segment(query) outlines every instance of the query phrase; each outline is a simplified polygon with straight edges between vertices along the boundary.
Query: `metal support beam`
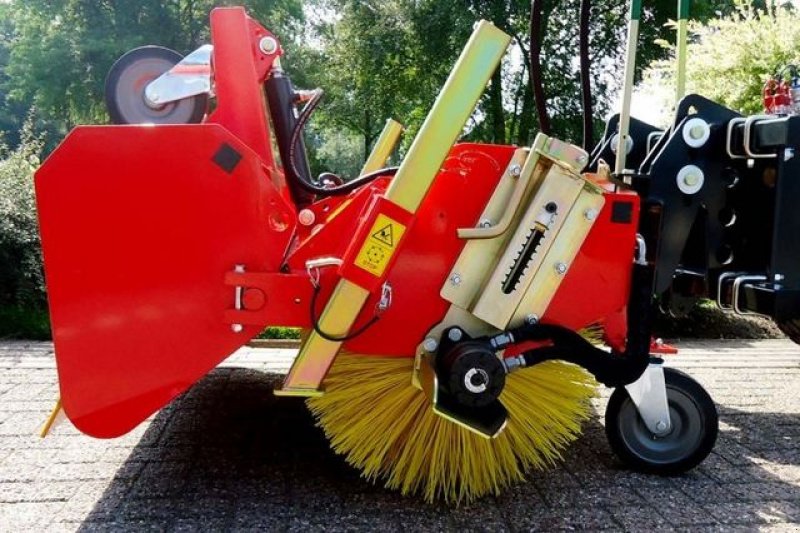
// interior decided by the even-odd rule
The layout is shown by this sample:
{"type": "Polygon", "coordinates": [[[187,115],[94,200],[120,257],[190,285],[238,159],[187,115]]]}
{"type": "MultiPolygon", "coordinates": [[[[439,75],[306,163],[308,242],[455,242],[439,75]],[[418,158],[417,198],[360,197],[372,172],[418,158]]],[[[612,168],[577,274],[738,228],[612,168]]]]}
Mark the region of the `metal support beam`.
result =
{"type": "MultiPolygon", "coordinates": [[[[477,104],[490,78],[498,66],[511,38],[488,21],[480,21],[447,80],[386,193],[386,199],[414,214],[437,175],[440,168],[477,104]]],[[[302,347],[284,383],[283,389],[275,394],[312,396],[321,393],[320,386],[343,343],[326,339],[313,331],[302,347]]],[[[367,290],[343,278],[338,284],[324,311],[319,324],[321,330],[335,336],[347,335],[370,295],[367,290]]]]}

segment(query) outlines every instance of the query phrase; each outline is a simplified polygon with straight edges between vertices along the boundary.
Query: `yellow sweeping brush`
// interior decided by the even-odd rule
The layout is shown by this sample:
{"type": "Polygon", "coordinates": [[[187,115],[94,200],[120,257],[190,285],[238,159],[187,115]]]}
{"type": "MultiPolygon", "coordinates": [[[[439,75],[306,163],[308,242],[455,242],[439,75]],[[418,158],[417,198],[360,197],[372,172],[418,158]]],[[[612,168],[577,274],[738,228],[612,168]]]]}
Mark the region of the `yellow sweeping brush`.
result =
{"type": "Polygon", "coordinates": [[[510,483],[521,481],[530,469],[547,467],[559,459],[562,450],[579,435],[581,422],[587,418],[590,410],[589,402],[595,392],[595,380],[587,373],[576,366],[554,361],[541,364],[509,374],[501,399],[509,414],[508,426],[496,439],[488,440],[435,415],[425,394],[411,385],[413,359],[340,354],[325,381],[325,395],[306,401],[337,453],[343,454],[351,465],[361,470],[368,480],[385,479],[387,488],[398,489],[404,494],[421,493],[427,501],[442,499],[449,503],[464,503],[489,493],[497,494],[510,483]]]}

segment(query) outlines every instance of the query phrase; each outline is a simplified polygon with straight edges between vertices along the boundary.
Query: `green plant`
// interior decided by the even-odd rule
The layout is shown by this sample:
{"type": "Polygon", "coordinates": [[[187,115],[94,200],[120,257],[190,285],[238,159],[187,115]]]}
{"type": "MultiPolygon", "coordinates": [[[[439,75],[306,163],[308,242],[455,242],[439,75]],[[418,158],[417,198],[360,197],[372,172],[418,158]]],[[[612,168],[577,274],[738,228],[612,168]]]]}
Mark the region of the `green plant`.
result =
{"type": "Polygon", "coordinates": [[[40,309],[31,309],[15,307],[0,307],[0,338],[16,338],[30,340],[51,340],[51,335],[48,312],[40,309]]]}
{"type": "Polygon", "coordinates": [[[33,173],[40,163],[40,156],[43,144],[42,138],[33,133],[33,116],[31,112],[20,133],[20,144],[11,151],[0,141],[0,305],[39,309],[43,308],[46,300],[33,183],[33,173]]]}
{"type": "Polygon", "coordinates": [[[268,327],[256,337],[259,339],[300,339],[300,329],[296,328],[280,327],[268,327]]]}
{"type": "MultiPolygon", "coordinates": [[[[759,8],[750,0],[736,0],[733,14],[711,19],[704,23],[692,22],[688,28],[691,36],[688,48],[687,73],[687,90],[704,96],[744,114],[756,114],[763,112],[762,91],[766,79],[787,64],[800,62],[800,13],[789,3],[784,1],[766,0],[764,8],[759,8]]],[[[662,122],[667,123],[674,107],[675,68],[674,59],[654,61],[646,70],[640,92],[646,95],[663,110],[662,122]]],[[[672,50],[673,47],[662,41],[661,45],[672,50]]]]}

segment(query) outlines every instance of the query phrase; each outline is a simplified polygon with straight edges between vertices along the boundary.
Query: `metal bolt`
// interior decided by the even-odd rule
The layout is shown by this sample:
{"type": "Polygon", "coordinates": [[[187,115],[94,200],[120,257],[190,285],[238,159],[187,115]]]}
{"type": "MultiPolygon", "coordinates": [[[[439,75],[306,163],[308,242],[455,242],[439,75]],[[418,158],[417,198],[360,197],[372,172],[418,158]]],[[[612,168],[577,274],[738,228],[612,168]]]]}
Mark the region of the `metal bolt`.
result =
{"type": "Polygon", "coordinates": [[[513,176],[518,177],[521,173],[521,169],[520,165],[516,164],[509,166],[509,173],[513,176]]]}
{"type": "Polygon", "coordinates": [[[448,331],[448,337],[451,341],[455,342],[459,342],[463,338],[463,333],[461,329],[457,328],[454,328],[448,331]]]}
{"type": "Polygon", "coordinates": [[[525,320],[526,324],[530,325],[534,325],[538,323],[539,321],[539,317],[535,314],[530,314],[525,317],[525,320]]]}
{"type": "Polygon", "coordinates": [[[586,220],[591,221],[595,220],[598,214],[597,210],[593,208],[585,209],[584,216],[586,220]]]}
{"type": "Polygon", "coordinates": [[[774,276],[774,280],[778,282],[783,281],[785,278],[785,276],[781,274],[775,274],[774,276]]]}
{"type": "Polygon", "coordinates": [[[689,134],[693,139],[699,139],[703,137],[705,130],[703,126],[699,125],[695,125],[689,129],[689,134]]]}
{"type": "Polygon", "coordinates": [[[555,264],[555,269],[557,273],[562,275],[566,273],[567,269],[567,265],[563,262],[559,262],[555,264]]]}
{"type": "Polygon", "coordinates": [[[452,285],[457,286],[461,284],[462,280],[462,279],[460,275],[461,274],[455,273],[450,277],[450,281],[452,285]]]}
{"type": "Polygon", "coordinates": [[[298,214],[298,220],[301,225],[306,226],[310,226],[314,224],[316,218],[315,214],[312,210],[308,209],[302,209],[298,214]]]}
{"type": "Polygon", "coordinates": [[[685,194],[690,195],[698,193],[702,188],[704,184],[704,174],[702,169],[694,165],[689,164],[681,168],[677,176],[677,185],[680,191],[685,194]]]}
{"type": "Polygon", "coordinates": [[[693,187],[697,185],[700,181],[700,176],[694,173],[688,173],[684,178],[684,183],[688,186],[693,187]]]}
{"type": "Polygon", "coordinates": [[[239,333],[243,331],[243,325],[241,324],[232,324],[231,328],[234,333],[239,333]]]}
{"type": "Polygon", "coordinates": [[[588,160],[587,156],[584,153],[577,158],[577,162],[582,165],[586,164],[588,160]]]}
{"type": "Polygon", "coordinates": [[[278,47],[277,41],[272,37],[267,36],[262,38],[259,43],[259,47],[261,51],[265,54],[272,54],[276,52],[278,47]]]}
{"type": "Polygon", "coordinates": [[[436,339],[430,337],[425,339],[423,343],[423,347],[426,352],[432,353],[436,351],[438,347],[438,343],[436,339]]]}
{"type": "Polygon", "coordinates": [[[479,226],[479,227],[484,228],[488,228],[492,226],[492,221],[489,219],[484,219],[480,221],[479,226]]]}
{"type": "Polygon", "coordinates": [[[664,431],[667,429],[667,425],[665,421],[658,421],[656,425],[656,429],[659,431],[664,431]]]}

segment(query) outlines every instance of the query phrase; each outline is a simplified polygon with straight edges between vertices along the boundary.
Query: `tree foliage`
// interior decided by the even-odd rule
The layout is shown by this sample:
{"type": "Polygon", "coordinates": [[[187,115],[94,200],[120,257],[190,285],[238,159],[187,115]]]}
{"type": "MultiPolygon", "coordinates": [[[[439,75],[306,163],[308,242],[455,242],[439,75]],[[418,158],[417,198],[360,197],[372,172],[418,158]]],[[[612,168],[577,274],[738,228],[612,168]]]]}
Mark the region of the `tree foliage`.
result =
{"type": "Polygon", "coordinates": [[[0,306],[11,305],[41,307],[44,302],[44,286],[33,185],[33,173],[40,163],[42,139],[33,132],[33,122],[30,117],[24,124],[20,135],[21,141],[15,149],[11,150],[0,140],[0,306]]]}
{"type": "MultiPolygon", "coordinates": [[[[788,3],[769,0],[760,6],[745,0],[736,0],[732,13],[711,19],[704,23],[694,22],[690,24],[691,39],[688,48],[687,71],[687,90],[707,97],[744,114],[757,114],[763,112],[762,91],[765,81],[786,64],[800,64],[800,14],[788,3]]],[[[641,90],[665,112],[661,122],[668,121],[675,102],[671,89],[674,85],[674,68],[671,60],[655,61],[647,71],[641,90]]]]}

